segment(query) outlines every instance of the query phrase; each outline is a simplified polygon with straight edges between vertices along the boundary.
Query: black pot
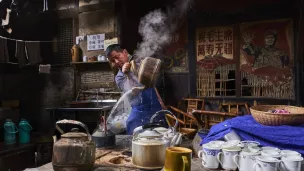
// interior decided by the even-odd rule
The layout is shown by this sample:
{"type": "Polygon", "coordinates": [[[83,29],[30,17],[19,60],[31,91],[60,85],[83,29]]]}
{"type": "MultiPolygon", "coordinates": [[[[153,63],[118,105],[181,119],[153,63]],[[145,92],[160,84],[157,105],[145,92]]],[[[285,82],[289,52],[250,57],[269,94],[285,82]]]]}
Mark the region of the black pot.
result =
{"type": "Polygon", "coordinates": [[[116,139],[115,134],[110,131],[106,132],[108,133],[106,135],[105,132],[99,129],[97,130],[95,130],[97,131],[93,133],[92,138],[92,139],[95,143],[97,148],[107,147],[111,147],[116,145],[116,139]]]}

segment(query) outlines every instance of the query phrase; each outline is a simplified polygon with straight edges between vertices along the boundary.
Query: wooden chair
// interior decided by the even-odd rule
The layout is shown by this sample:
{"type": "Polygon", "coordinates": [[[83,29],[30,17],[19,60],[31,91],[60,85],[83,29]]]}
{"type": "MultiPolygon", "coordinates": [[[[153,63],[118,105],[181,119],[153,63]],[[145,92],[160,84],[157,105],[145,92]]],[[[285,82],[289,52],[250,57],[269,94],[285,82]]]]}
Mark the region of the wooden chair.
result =
{"type": "MultiPolygon", "coordinates": [[[[183,127],[186,128],[195,128],[197,127],[197,123],[195,118],[191,115],[177,108],[172,106],[168,106],[169,110],[173,112],[171,113],[174,113],[178,119],[179,123],[179,128],[183,127]]],[[[172,117],[170,117],[169,120],[173,120],[174,121],[174,118],[172,117]]],[[[173,121],[169,121],[171,122],[173,121]]]]}
{"type": "Polygon", "coordinates": [[[203,99],[193,98],[182,98],[182,99],[179,103],[177,108],[181,109],[182,103],[186,103],[186,107],[187,105],[186,109],[187,113],[190,113],[191,115],[193,109],[194,110],[204,110],[205,101],[203,99]]]}
{"type": "Polygon", "coordinates": [[[235,117],[239,115],[238,114],[232,113],[223,112],[213,111],[195,110],[193,110],[192,113],[193,117],[196,118],[196,119],[200,126],[201,125],[203,129],[209,129],[214,125],[220,123],[229,118],[235,117]]]}
{"type": "Polygon", "coordinates": [[[250,112],[247,102],[230,102],[226,103],[222,103],[219,107],[219,111],[221,112],[225,112],[232,113],[239,115],[243,115],[243,112],[241,111],[241,107],[244,107],[245,109],[245,114],[249,114],[250,112]]]}

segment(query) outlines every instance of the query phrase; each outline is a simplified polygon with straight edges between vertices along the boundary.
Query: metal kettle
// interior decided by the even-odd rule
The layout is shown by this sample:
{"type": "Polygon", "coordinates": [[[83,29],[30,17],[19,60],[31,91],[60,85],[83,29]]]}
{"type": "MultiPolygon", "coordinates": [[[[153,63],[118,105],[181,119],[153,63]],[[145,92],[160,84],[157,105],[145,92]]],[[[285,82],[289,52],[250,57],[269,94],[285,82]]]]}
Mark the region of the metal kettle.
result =
{"type": "Polygon", "coordinates": [[[58,171],[66,169],[67,170],[79,170],[83,171],[90,170],[93,168],[95,160],[95,152],[96,148],[91,136],[89,133],[87,126],[82,123],[78,121],[70,120],[61,120],[56,122],[56,127],[58,123],[59,124],[73,124],[81,126],[85,129],[86,133],[78,132],[78,128],[73,128],[72,131],[61,135],[61,139],[56,142],[53,147],[53,152],[52,163],[54,171],[58,171]]]}
{"type": "MultiPolygon", "coordinates": [[[[153,120],[157,115],[163,112],[167,112],[173,115],[174,116],[170,111],[165,110],[161,110],[153,115],[151,119],[151,123],[146,124],[142,126],[138,127],[133,131],[132,150],[132,163],[139,168],[146,169],[159,169],[163,167],[164,165],[166,148],[170,146],[170,142],[171,142],[170,138],[167,137],[153,129],[159,127],[163,126],[162,124],[158,123],[154,123],[153,120]]],[[[176,119],[176,124],[174,125],[177,125],[177,121],[176,119]]]]}

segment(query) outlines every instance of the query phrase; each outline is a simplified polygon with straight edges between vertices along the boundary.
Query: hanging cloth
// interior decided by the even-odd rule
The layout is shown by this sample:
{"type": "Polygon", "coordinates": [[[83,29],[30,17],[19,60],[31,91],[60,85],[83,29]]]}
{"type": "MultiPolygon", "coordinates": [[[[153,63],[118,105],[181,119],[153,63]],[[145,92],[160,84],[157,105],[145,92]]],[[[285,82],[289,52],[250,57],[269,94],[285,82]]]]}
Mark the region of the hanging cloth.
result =
{"type": "Polygon", "coordinates": [[[17,57],[20,68],[21,67],[25,66],[27,64],[26,53],[25,42],[20,41],[16,41],[16,51],[15,56],[17,57]]]}
{"type": "Polygon", "coordinates": [[[4,21],[2,18],[2,26],[5,26],[9,24],[9,21],[11,10],[7,8],[6,13],[6,18],[4,21]]]}
{"type": "Polygon", "coordinates": [[[0,63],[4,63],[9,62],[9,56],[7,46],[7,39],[0,38],[0,63]]]}
{"type": "Polygon", "coordinates": [[[48,1],[46,0],[44,0],[44,4],[43,11],[48,11],[48,1]]]}
{"type": "Polygon", "coordinates": [[[41,62],[42,60],[41,61],[40,48],[40,43],[38,42],[25,42],[25,47],[26,57],[28,60],[30,65],[34,65],[41,62]]]}

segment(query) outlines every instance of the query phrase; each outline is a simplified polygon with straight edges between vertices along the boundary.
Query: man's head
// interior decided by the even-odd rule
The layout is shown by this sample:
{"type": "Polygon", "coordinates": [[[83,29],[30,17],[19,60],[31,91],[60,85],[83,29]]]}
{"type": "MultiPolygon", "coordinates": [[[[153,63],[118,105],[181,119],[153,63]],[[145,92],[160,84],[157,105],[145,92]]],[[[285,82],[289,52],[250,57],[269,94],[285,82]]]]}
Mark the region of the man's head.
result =
{"type": "Polygon", "coordinates": [[[264,36],[265,44],[265,45],[269,47],[271,47],[275,45],[277,38],[277,34],[275,30],[269,30],[267,31],[266,32],[264,36]]]}
{"type": "Polygon", "coordinates": [[[112,64],[113,62],[114,67],[118,68],[122,68],[123,64],[124,64],[129,61],[128,57],[128,53],[126,49],[121,48],[119,44],[113,44],[109,46],[108,46],[106,50],[106,55],[108,59],[112,64]]]}

